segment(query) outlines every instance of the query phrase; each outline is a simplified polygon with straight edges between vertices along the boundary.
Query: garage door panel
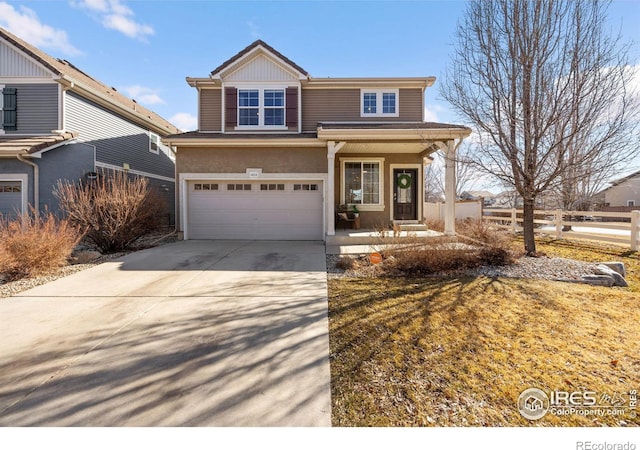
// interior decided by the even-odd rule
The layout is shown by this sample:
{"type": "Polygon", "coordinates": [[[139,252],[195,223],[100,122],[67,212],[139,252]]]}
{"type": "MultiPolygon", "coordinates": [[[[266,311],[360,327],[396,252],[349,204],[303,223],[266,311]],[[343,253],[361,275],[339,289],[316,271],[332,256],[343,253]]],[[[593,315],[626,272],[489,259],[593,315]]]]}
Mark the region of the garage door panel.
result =
{"type": "Polygon", "coordinates": [[[0,215],[3,217],[13,217],[20,213],[22,209],[22,185],[21,181],[0,181],[0,215]]]}
{"type": "Polygon", "coordinates": [[[189,183],[188,221],[189,239],[261,239],[284,240],[318,240],[323,238],[323,204],[321,182],[313,181],[314,185],[319,186],[318,190],[310,191],[293,191],[294,182],[277,182],[285,185],[285,190],[260,190],[260,183],[251,183],[251,191],[226,191],[226,183],[218,183],[219,190],[212,191],[194,190],[194,184],[211,183],[194,181],[189,183]]]}

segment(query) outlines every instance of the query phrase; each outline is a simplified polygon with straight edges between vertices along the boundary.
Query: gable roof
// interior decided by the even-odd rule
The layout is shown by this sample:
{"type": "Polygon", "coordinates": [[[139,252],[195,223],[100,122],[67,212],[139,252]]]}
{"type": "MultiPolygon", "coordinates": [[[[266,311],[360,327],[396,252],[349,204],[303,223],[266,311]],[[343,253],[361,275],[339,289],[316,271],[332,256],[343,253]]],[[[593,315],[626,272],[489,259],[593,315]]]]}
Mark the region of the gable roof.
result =
{"type": "Polygon", "coordinates": [[[603,189],[595,194],[596,196],[604,193],[604,192],[629,180],[638,177],[640,177],[640,171],[636,171],[626,176],[616,180],[610,182],[610,186],[607,187],[603,189]]]}
{"type": "Polygon", "coordinates": [[[177,133],[179,129],[156,113],[142,106],[135,101],[118,92],[115,88],[110,87],[87,74],[66,60],[53,57],[0,27],[0,38],[2,38],[26,54],[55,75],[61,78],[57,81],[73,90],[79,93],[89,93],[95,95],[95,100],[112,110],[117,110],[137,122],[143,124],[162,135],[177,133]]]}
{"type": "Polygon", "coordinates": [[[261,47],[277,57],[303,75],[308,77],[309,75],[304,69],[261,40],[257,40],[223,63],[211,72],[211,76],[213,77],[217,75],[225,69],[229,67],[257,48],[261,47]]]}

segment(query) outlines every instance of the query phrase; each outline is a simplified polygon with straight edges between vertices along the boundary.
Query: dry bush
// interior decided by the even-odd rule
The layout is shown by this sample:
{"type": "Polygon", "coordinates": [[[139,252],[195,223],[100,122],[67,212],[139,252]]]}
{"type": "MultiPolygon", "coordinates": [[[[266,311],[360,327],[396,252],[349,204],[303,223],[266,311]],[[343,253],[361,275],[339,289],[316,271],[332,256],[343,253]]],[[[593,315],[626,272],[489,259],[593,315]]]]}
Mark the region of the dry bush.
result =
{"type": "Polygon", "coordinates": [[[161,226],[166,205],[164,200],[157,191],[150,189],[147,179],[141,177],[129,178],[127,174],[120,172],[109,172],[101,175],[95,182],[75,184],[66,181],[59,181],[54,193],[62,209],[71,223],[86,230],[86,237],[103,252],[110,253],[128,249],[136,240],[161,226]]]}
{"type": "Polygon", "coordinates": [[[355,259],[349,256],[341,256],[336,263],[336,267],[339,269],[344,270],[349,270],[354,268],[355,263],[355,259]]]}
{"type": "Polygon", "coordinates": [[[515,255],[512,242],[508,234],[492,228],[481,221],[468,220],[457,223],[456,230],[461,234],[456,238],[443,237],[437,238],[415,238],[398,242],[390,248],[382,250],[386,260],[383,265],[387,273],[410,275],[414,276],[464,270],[484,265],[506,265],[512,263],[515,255]]]}
{"type": "Polygon", "coordinates": [[[0,221],[0,270],[7,278],[12,280],[49,273],[57,268],[66,264],[68,259],[83,234],[66,219],[60,220],[50,213],[39,216],[32,210],[31,214],[25,214],[12,221],[0,221]]]}

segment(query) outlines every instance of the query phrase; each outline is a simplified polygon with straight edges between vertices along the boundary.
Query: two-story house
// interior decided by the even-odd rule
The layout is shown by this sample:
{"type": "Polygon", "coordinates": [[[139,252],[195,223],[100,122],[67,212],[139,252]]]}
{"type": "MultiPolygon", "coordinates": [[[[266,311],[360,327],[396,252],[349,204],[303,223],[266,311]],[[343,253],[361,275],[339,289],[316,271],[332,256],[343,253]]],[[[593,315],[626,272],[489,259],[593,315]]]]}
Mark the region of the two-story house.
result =
{"type": "MultiPolygon", "coordinates": [[[[185,239],[257,239],[320,240],[335,234],[336,212],[343,204],[358,207],[362,228],[386,227],[394,223],[416,223],[422,220],[423,170],[430,153],[442,148],[452,155],[456,147],[472,131],[464,126],[423,122],[425,90],[435,82],[433,77],[407,78],[314,78],[298,65],[262,41],[256,41],[212,71],[208,77],[186,79],[198,92],[198,131],[167,136],[163,141],[176,149],[176,166],[179,212],[178,227],[185,239]]],[[[447,233],[453,233],[455,192],[448,196],[447,233]]],[[[447,167],[449,194],[453,173],[453,157],[447,167]]]]}
{"type": "Polygon", "coordinates": [[[56,212],[59,206],[52,192],[58,180],[80,181],[93,176],[102,169],[125,170],[130,174],[147,177],[167,198],[167,222],[173,222],[175,207],[175,156],[172,149],[162,144],[160,138],[180,131],[171,123],[110,87],[91,77],[66,60],[56,59],[10,33],[0,27],[0,214],[6,217],[16,212],[27,212],[30,205],[56,212]]]}

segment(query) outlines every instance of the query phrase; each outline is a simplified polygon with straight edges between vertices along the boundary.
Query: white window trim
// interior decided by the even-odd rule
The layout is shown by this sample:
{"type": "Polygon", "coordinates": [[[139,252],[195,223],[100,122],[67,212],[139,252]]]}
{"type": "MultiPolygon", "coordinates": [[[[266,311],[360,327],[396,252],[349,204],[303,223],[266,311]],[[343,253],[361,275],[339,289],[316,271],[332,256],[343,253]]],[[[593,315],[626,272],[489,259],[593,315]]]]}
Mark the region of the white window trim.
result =
{"type": "Polygon", "coordinates": [[[149,132],[149,152],[158,155],[160,152],[160,146],[161,144],[159,135],[150,131],[149,132]],[[155,137],[156,150],[152,150],[152,146],[154,138],[155,137]]]}
{"type": "Polygon", "coordinates": [[[360,117],[399,117],[399,89],[361,89],[360,102],[360,117]],[[383,94],[390,93],[395,94],[396,104],[395,113],[382,113],[383,103],[383,94]],[[364,113],[364,94],[376,93],[376,113],[364,113]]]}
{"type": "Polygon", "coordinates": [[[384,200],[384,187],[385,183],[384,170],[384,158],[356,158],[350,157],[348,158],[340,158],[340,204],[346,204],[345,193],[345,164],[349,162],[372,163],[378,163],[380,168],[379,181],[379,204],[356,204],[359,211],[384,211],[385,207],[384,200]]]}
{"type": "Polygon", "coordinates": [[[288,130],[286,123],[286,90],[287,86],[279,85],[237,85],[236,88],[238,93],[237,98],[237,113],[235,130],[272,130],[277,131],[284,130],[288,130]],[[264,90],[279,90],[283,91],[283,97],[284,103],[282,108],[284,112],[284,125],[264,125],[265,110],[264,103],[264,90]],[[258,109],[259,121],[258,125],[240,125],[240,90],[257,90],[259,93],[259,102],[258,109]]]}
{"type": "Polygon", "coordinates": [[[3,116],[3,107],[4,97],[2,93],[6,85],[4,84],[0,84],[0,135],[5,134],[5,132],[3,128],[4,117],[3,116]]]}
{"type": "Polygon", "coordinates": [[[22,214],[26,214],[28,212],[29,198],[29,187],[28,182],[29,174],[22,173],[8,174],[4,173],[0,175],[0,181],[14,182],[17,181],[21,182],[21,210],[22,214]]]}

